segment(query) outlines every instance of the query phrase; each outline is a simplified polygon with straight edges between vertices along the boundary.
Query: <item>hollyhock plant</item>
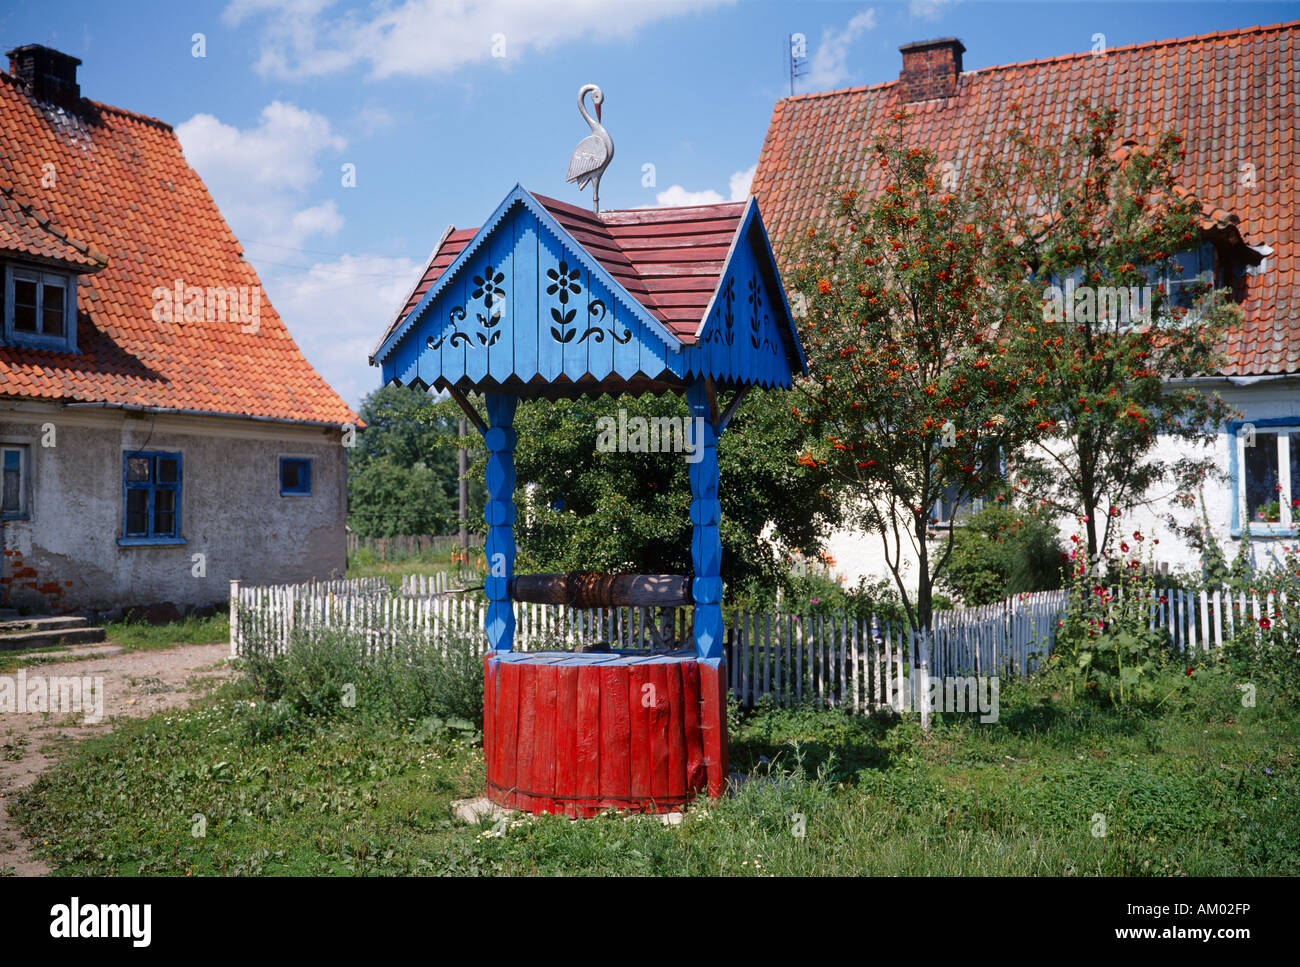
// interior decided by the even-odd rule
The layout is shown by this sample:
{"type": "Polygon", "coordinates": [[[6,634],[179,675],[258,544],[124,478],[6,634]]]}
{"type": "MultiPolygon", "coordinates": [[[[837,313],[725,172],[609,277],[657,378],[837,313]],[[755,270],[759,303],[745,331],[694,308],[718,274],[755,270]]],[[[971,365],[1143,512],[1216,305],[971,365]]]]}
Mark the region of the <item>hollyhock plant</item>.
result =
{"type": "Polygon", "coordinates": [[[1160,596],[1154,587],[1154,560],[1140,558],[1140,549],[1121,542],[1122,554],[1112,558],[1096,557],[1091,565],[1080,556],[1067,571],[1067,612],[1058,629],[1055,659],[1068,675],[1071,692],[1092,696],[1107,703],[1124,706],[1153,697],[1153,676],[1170,652],[1171,639],[1166,629],[1153,627],[1152,610],[1160,596]]]}

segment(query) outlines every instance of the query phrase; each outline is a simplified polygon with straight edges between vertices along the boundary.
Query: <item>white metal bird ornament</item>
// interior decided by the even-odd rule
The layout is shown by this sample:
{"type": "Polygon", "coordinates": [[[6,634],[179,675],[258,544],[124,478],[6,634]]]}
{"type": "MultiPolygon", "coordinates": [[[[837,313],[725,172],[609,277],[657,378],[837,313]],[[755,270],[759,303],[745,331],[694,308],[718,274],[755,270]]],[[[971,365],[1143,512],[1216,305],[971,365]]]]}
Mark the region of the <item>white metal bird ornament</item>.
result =
{"type": "Polygon", "coordinates": [[[567,183],[577,182],[580,191],[590,182],[593,186],[593,211],[599,213],[599,185],[601,177],[612,160],[614,153],[614,144],[609,134],[600,122],[604,96],[599,86],[589,83],[580,89],[578,99],[580,113],[591,129],[592,133],[580,141],[571,157],[566,178],[567,183]],[[584,101],[589,92],[592,96],[592,100],[595,110],[595,119],[587,112],[584,101]]]}

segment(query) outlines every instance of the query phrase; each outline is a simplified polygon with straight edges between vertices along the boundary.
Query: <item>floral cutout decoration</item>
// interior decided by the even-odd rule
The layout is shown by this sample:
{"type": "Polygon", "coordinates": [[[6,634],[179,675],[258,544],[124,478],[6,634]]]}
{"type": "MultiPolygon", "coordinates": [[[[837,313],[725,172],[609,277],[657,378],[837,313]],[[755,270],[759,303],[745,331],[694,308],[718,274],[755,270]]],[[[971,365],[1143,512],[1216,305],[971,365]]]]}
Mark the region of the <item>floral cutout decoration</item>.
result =
{"type": "Polygon", "coordinates": [[[425,342],[430,350],[438,350],[446,339],[453,348],[462,345],[473,346],[475,338],[480,346],[491,347],[500,339],[501,331],[498,327],[503,317],[506,291],[502,285],[506,275],[489,263],[480,274],[475,274],[472,278],[475,287],[471,294],[471,299],[482,300],[484,311],[474,312],[481,330],[469,334],[461,330],[460,325],[468,315],[464,306],[456,306],[450,309],[448,315],[452,325],[450,333],[445,332],[435,340],[432,336],[425,342]]]}
{"type": "Polygon", "coordinates": [[[748,283],[750,312],[750,341],[754,349],[761,351],[765,350],[775,355],[777,351],[775,343],[763,333],[770,331],[770,316],[764,309],[763,290],[757,275],[753,273],[748,283]]]}
{"type": "Polygon", "coordinates": [[[578,308],[567,306],[571,295],[576,296],[582,294],[581,271],[579,267],[570,268],[566,259],[561,259],[558,269],[552,268],[547,271],[547,277],[552,283],[547,286],[546,293],[557,297],[559,305],[551,307],[551,317],[555,324],[551,328],[552,337],[561,344],[567,344],[576,338],[579,345],[591,337],[598,343],[603,341],[607,332],[618,344],[626,344],[632,337],[631,331],[625,327],[621,336],[615,328],[603,329],[599,325],[607,314],[607,307],[601,299],[593,299],[588,306],[590,320],[585,331],[579,337],[577,327],[573,325],[578,308]]]}
{"type": "Polygon", "coordinates": [[[724,341],[729,346],[734,343],[734,324],[735,320],[733,307],[734,299],[734,281],[733,277],[728,277],[722,289],[722,299],[721,303],[723,327],[714,327],[705,338],[704,342],[713,343],[724,341]]]}

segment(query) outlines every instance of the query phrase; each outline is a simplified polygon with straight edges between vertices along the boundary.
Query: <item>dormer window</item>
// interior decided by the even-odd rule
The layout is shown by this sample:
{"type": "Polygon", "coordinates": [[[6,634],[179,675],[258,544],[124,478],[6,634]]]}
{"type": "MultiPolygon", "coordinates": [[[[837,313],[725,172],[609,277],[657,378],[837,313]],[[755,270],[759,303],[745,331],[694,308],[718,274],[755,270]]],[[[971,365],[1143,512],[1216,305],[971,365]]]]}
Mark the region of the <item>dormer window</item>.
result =
{"type": "Polygon", "coordinates": [[[6,263],[4,279],[4,342],[8,344],[63,351],[76,351],[76,275],[43,267],[6,263]]]}
{"type": "Polygon", "coordinates": [[[1217,288],[1219,284],[1216,272],[1214,245],[1208,241],[1197,246],[1175,253],[1172,258],[1151,270],[1148,277],[1164,291],[1172,306],[1190,310],[1201,293],[1208,288],[1217,288]]]}

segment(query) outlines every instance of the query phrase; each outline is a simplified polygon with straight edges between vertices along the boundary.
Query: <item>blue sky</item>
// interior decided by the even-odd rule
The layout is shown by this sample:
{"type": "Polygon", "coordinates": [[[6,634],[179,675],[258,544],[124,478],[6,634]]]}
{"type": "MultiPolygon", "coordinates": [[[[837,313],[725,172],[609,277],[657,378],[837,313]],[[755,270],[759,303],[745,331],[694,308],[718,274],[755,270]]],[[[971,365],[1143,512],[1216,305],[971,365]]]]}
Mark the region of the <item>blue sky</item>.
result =
{"type": "Polygon", "coordinates": [[[602,184],[602,208],[691,203],[744,196],[776,100],[789,92],[785,57],[788,34],[806,35],[809,58],[798,92],[886,82],[899,74],[900,43],[956,35],[966,45],[965,70],[1091,49],[1097,32],[1114,46],[1297,18],[1294,3],[1030,3],[924,0],[867,3],[829,0],[397,0],[367,5],[326,0],[100,3],[23,4],[0,13],[0,39],[6,47],[41,42],[79,57],[82,95],[169,121],[255,265],[269,296],[309,359],[352,406],[377,385],[378,371],[366,365],[367,354],[447,225],[477,226],[514,184],[586,206],[591,197],[562,181],[571,150],[588,131],[574,104],[579,86],[594,81],[605,91],[604,121],[616,144],[616,157],[602,184]],[[343,185],[343,165],[355,165],[355,188],[343,185]],[[654,185],[643,185],[646,164],[654,165],[654,185]],[[203,34],[201,58],[193,35],[203,34]]]}

